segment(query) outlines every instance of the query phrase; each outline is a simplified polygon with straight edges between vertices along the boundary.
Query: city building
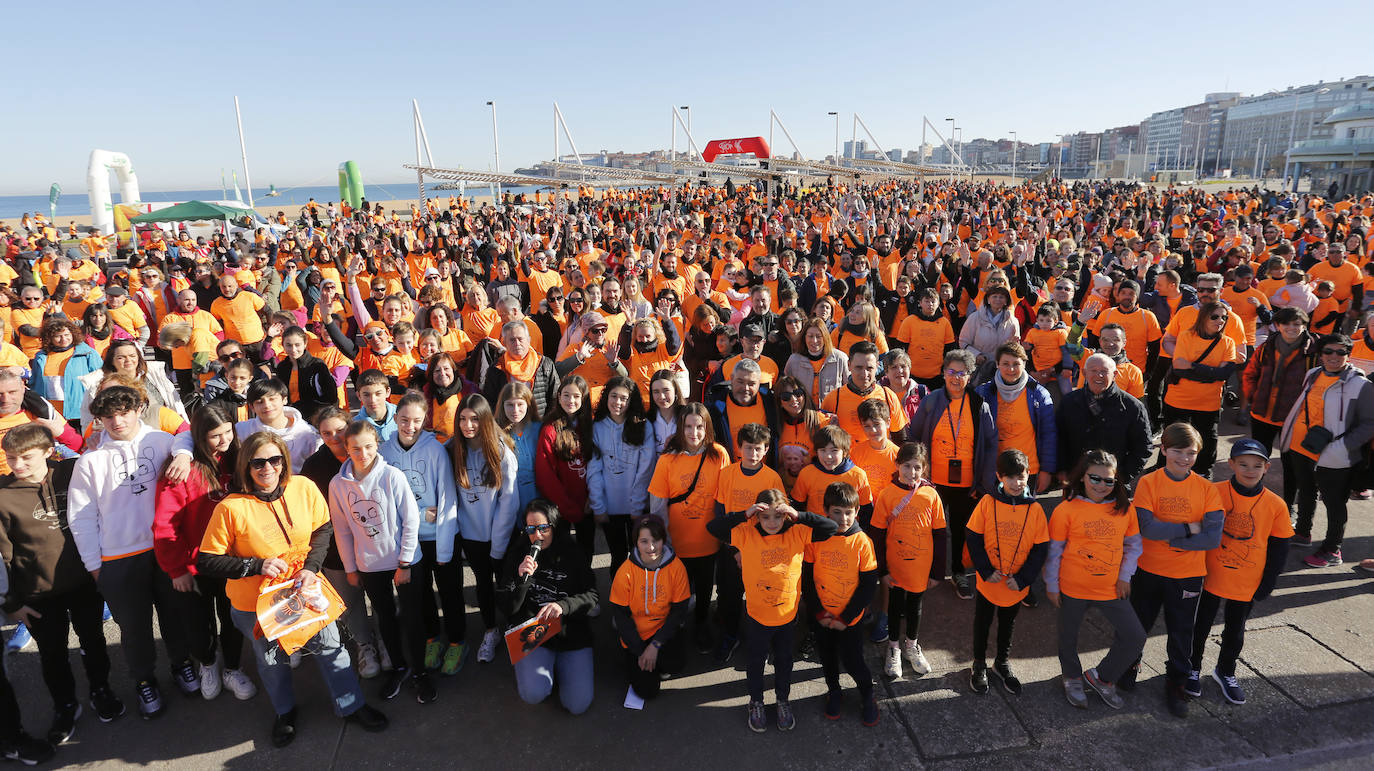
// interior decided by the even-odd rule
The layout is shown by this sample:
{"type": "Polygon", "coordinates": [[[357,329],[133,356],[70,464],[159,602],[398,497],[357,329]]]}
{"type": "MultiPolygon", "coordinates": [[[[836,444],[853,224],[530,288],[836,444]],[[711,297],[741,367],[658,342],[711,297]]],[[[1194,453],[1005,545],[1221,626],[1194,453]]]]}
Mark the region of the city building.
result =
{"type": "Polygon", "coordinates": [[[1374,96],[1368,89],[1374,85],[1374,76],[1365,75],[1342,80],[1305,85],[1239,99],[1226,110],[1224,134],[1220,150],[1223,168],[1236,169],[1239,174],[1249,176],[1258,165],[1260,173],[1283,174],[1285,152],[1292,142],[1332,139],[1333,126],[1324,122],[1336,109],[1352,105],[1374,102],[1374,96]]]}
{"type": "Polygon", "coordinates": [[[1351,104],[1334,111],[1322,121],[1323,133],[1329,133],[1331,138],[1299,140],[1289,153],[1293,177],[1311,176],[1311,191],[1325,194],[1334,183],[1337,194],[1358,193],[1374,190],[1374,101],[1361,104],[1351,104]]]}

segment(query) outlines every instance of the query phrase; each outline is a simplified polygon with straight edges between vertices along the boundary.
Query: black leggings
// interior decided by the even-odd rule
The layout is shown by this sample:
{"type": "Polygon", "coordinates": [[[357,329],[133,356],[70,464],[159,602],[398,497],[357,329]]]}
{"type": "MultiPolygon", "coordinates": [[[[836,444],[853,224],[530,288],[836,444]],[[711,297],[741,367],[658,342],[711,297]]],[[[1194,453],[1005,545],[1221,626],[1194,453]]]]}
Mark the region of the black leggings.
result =
{"type": "Polygon", "coordinates": [[[889,639],[894,642],[900,641],[902,637],[902,621],[906,620],[905,638],[912,641],[918,640],[924,592],[911,592],[892,585],[889,590],[888,605],[888,629],[889,639]]]}
{"type": "Polygon", "coordinates": [[[491,543],[484,541],[475,541],[461,538],[462,553],[474,573],[475,581],[475,589],[479,610],[486,630],[496,628],[495,597],[496,565],[490,557],[491,543]]]}
{"type": "Polygon", "coordinates": [[[976,505],[976,499],[971,495],[972,491],[970,487],[955,487],[935,485],[937,492],[945,507],[951,553],[950,564],[950,576],[958,576],[964,573],[963,556],[967,523],[976,505]]]}
{"type": "Polygon", "coordinates": [[[715,576],[717,599],[717,612],[724,635],[738,637],[741,633],[740,625],[742,616],[744,587],[740,567],[736,561],[737,549],[727,547],[721,549],[716,556],[716,571],[715,576]]]}
{"type": "Polygon", "coordinates": [[[605,537],[610,558],[610,575],[613,579],[622,563],[626,561],[631,547],[630,540],[630,534],[633,521],[633,517],[625,515],[608,516],[608,520],[600,525],[605,537]]]}
{"type": "Polygon", "coordinates": [[[1333,551],[1341,547],[1348,518],[1348,500],[1351,490],[1352,468],[1327,468],[1317,466],[1315,461],[1304,455],[1291,451],[1285,454],[1289,455],[1294,466],[1297,498],[1297,523],[1294,530],[1300,535],[1311,535],[1317,499],[1319,494],[1326,512],[1327,526],[1326,535],[1321,544],[1321,551],[1333,551]]]}
{"type": "Polygon", "coordinates": [[[560,518],[556,526],[566,534],[572,535],[583,553],[586,564],[590,566],[595,553],[595,539],[596,531],[594,519],[591,515],[587,515],[581,522],[574,524],[564,518],[560,518]]]}
{"type": "Polygon", "coordinates": [[[190,653],[199,663],[208,664],[215,661],[217,646],[223,651],[224,665],[227,669],[235,670],[240,669],[244,637],[233,623],[230,613],[231,606],[225,593],[226,580],[197,575],[194,580],[199,591],[176,592],[175,599],[179,603],[180,619],[185,624],[190,653]]]}
{"type": "Polygon", "coordinates": [[[624,660],[628,682],[638,695],[647,700],[655,697],[660,693],[661,674],[677,674],[684,668],[686,659],[686,648],[683,634],[676,634],[660,647],[655,670],[646,672],[639,667],[638,657],[627,648],[623,649],[624,660]]]}
{"type": "Polygon", "coordinates": [[[455,545],[454,555],[446,565],[437,564],[437,541],[420,540],[422,558],[412,568],[412,581],[417,583],[421,601],[421,613],[426,639],[436,639],[440,634],[439,608],[443,609],[443,622],[442,629],[450,645],[463,643],[466,633],[466,611],[463,596],[463,579],[461,557],[455,545]],[[438,599],[436,603],[436,584],[438,599]]]}
{"type": "MultiPolygon", "coordinates": [[[[1217,456],[1218,436],[1218,425],[1220,410],[1213,412],[1180,409],[1166,404],[1163,409],[1163,427],[1178,421],[1192,425],[1201,435],[1202,445],[1191,469],[1206,479],[1211,479],[1217,456]]],[[[1157,467],[1163,467],[1165,460],[1162,446],[1158,458],[1157,467]]]]}
{"type": "Polygon", "coordinates": [[[747,653],[746,681],[751,701],[762,702],[764,693],[764,669],[769,652],[773,655],[774,673],[774,692],[778,701],[789,701],[793,660],[793,652],[795,637],[795,619],[779,626],[766,626],[747,616],[744,621],[744,642],[747,653]]]}
{"type": "Polygon", "coordinates": [[[861,623],[838,630],[826,628],[813,621],[816,649],[820,659],[827,688],[831,692],[841,691],[839,675],[841,661],[854,680],[863,700],[867,701],[873,694],[873,679],[864,658],[864,638],[861,623]]]}
{"type": "Polygon", "coordinates": [[[1221,637],[1221,645],[1216,666],[1218,673],[1224,676],[1234,676],[1236,663],[1243,648],[1246,624],[1253,606],[1253,602],[1224,599],[1204,590],[1199,598],[1193,633],[1191,666],[1194,671],[1200,671],[1206,642],[1218,612],[1224,602],[1224,624],[1221,637]]]}
{"type": "Polygon", "coordinates": [[[1005,607],[995,605],[980,592],[975,591],[973,658],[974,664],[985,664],[988,639],[994,616],[997,618],[996,662],[1005,662],[1009,659],[1013,629],[1019,606],[1019,602],[1005,607]]]}
{"type": "Polygon", "coordinates": [[[707,622],[715,580],[716,555],[708,555],[700,557],[680,558],[687,573],[691,593],[697,599],[693,614],[696,627],[702,627],[707,622]]]}
{"type": "Polygon", "coordinates": [[[394,584],[395,571],[385,570],[376,572],[359,572],[365,593],[372,607],[381,638],[395,668],[407,666],[414,672],[423,672],[425,643],[419,609],[419,585],[412,580],[399,586],[394,584]]]}

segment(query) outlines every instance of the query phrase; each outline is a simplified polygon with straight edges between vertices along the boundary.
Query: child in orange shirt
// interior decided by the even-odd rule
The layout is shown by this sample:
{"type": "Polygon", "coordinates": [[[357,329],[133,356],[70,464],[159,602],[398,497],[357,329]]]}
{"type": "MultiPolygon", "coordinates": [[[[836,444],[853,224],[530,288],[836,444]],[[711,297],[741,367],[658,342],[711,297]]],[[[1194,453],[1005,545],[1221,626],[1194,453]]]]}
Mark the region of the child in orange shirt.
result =
{"type": "Polygon", "coordinates": [[[1068,328],[1060,318],[1057,303],[1044,303],[1037,312],[1035,326],[1026,332],[1023,339],[1031,357],[1031,378],[1055,392],[1050,384],[1058,382],[1059,394],[1066,394],[1073,389],[1065,362],[1064,346],[1068,343],[1068,328]]]}
{"type": "Polygon", "coordinates": [[[651,699],[658,695],[662,676],[679,673],[685,664],[686,648],[681,630],[687,618],[690,593],[687,569],[668,544],[668,531],[662,520],[651,516],[638,519],[631,533],[631,547],[628,559],[620,565],[613,578],[610,594],[612,623],[621,641],[630,690],[643,699],[651,699]]]}
{"type": "Polygon", "coordinates": [[[809,511],[824,511],[823,493],[830,483],[840,481],[849,482],[858,492],[862,508],[860,515],[864,522],[871,518],[872,504],[872,493],[867,474],[850,460],[851,436],[837,425],[822,426],[812,435],[817,459],[800,471],[790,496],[797,506],[809,511]]]}
{"type": "Polygon", "coordinates": [[[1007,449],[998,454],[996,465],[999,489],[982,497],[967,525],[966,545],[976,572],[976,587],[972,669],[969,686],[976,693],[983,694],[989,690],[986,659],[987,642],[995,614],[997,619],[998,632],[993,671],[1009,694],[1020,695],[1023,686],[1009,668],[1011,640],[1017,612],[1031,585],[1039,575],[1048,553],[1049,538],[1045,514],[1029,488],[1029,460],[1021,450],[1007,449]]]}
{"type": "Polygon", "coordinates": [[[1207,570],[1195,620],[1190,665],[1189,696],[1201,696],[1200,670],[1205,646],[1217,613],[1225,602],[1221,649],[1212,677],[1221,688],[1224,697],[1232,704],[1244,704],[1247,698],[1236,677],[1236,662],[1243,648],[1245,626],[1254,604],[1269,596],[1285,563],[1290,539],[1294,533],[1283,498],[1264,487],[1264,479],[1270,464],[1268,448],[1254,439],[1241,439],[1232,446],[1229,463],[1233,474],[1231,480],[1214,483],[1226,512],[1220,547],[1206,552],[1207,570]]]}
{"type": "Polygon", "coordinates": [[[1070,487],[1063,502],[1054,509],[1049,526],[1051,542],[1045,569],[1047,599],[1058,609],[1059,655],[1064,691],[1071,706],[1087,708],[1086,685],[1096,691],[1108,706],[1119,710],[1125,703],[1117,693],[1116,683],[1144,647],[1145,633],[1133,608],[1126,599],[1142,547],[1137,522],[1133,512],[1126,480],[1118,478],[1116,457],[1096,448],[1087,451],[1069,476],[1070,487]],[[1084,671],[1078,653],[1078,635],[1088,608],[1096,608],[1114,627],[1114,639],[1106,656],[1097,667],[1084,671]]]}
{"type": "Polygon", "coordinates": [[[864,612],[874,596],[879,583],[878,565],[873,544],[858,523],[859,499],[857,491],[848,483],[836,482],[827,487],[824,497],[827,517],[837,525],[837,533],[828,539],[805,545],[802,584],[807,607],[813,615],[815,642],[827,687],[824,715],[832,721],[840,718],[843,700],[838,671],[841,660],[856,684],[861,700],[863,725],[872,727],[879,721],[879,709],[874,697],[872,676],[864,658],[862,626],[864,612]]]}
{"type": "Polygon", "coordinates": [[[897,456],[897,472],[893,484],[880,493],[875,503],[870,530],[874,541],[882,583],[888,593],[886,606],[888,646],[885,655],[885,675],[894,678],[901,678],[901,659],[904,654],[917,675],[929,674],[931,668],[918,642],[922,603],[926,589],[945,575],[945,547],[947,532],[943,505],[933,485],[924,478],[928,465],[928,453],[923,444],[909,443],[901,447],[897,456]],[[906,622],[904,637],[902,622],[906,622]]]}
{"type": "Polygon", "coordinates": [[[1340,305],[1334,296],[1335,286],[1331,281],[1323,280],[1316,283],[1315,290],[1319,302],[1311,317],[1311,328],[1314,334],[1321,335],[1333,333],[1341,316],[1340,305]]]}
{"type": "Polygon", "coordinates": [[[782,490],[766,489],[759,492],[755,504],[744,511],[717,518],[707,524],[708,531],[739,551],[740,568],[745,586],[747,615],[744,621],[744,635],[748,659],[746,671],[749,695],[748,725],[755,733],[768,730],[763,700],[763,670],[769,652],[773,654],[778,728],[786,732],[796,726],[789,702],[796,616],[804,550],[807,544],[829,538],[838,528],[833,521],[808,512],[798,512],[786,503],[782,490]]]}

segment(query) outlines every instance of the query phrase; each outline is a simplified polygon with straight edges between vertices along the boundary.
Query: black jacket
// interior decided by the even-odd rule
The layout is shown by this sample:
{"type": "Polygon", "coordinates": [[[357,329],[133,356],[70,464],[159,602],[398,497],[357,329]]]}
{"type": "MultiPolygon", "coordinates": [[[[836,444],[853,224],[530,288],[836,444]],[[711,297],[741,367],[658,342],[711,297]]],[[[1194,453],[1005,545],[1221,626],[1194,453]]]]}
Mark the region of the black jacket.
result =
{"type": "Polygon", "coordinates": [[[1065,464],[1076,462],[1088,449],[1100,449],[1109,452],[1117,459],[1119,477],[1132,486],[1144,470],[1151,453],[1150,429],[1144,406],[1137,399],[1123,391],[1113,383],[1101,397],[1095,398],[1087,387],[1077,389],[1064,396],[1059,406],[1057,417],[1059,457],[1065,464]]]}
{"type": "MultiPolygon", "coordinates": [[[[469,356],[467,368],[467,378],[478,385],[478,392],[484,396],[490,405],[497,405],[500,392],[509,381],[509,375],[497,365],[502,354],[492,345],[489,339],[483,339],[469,356]]],[[[553,361],[548,356],[543,356],[532,379],[531,388],[539,415],[546,415],[550,407],[556,403],[560,380],[553,361]]]]}
{"type": "Polygon", "coordinates": [[[542,646],[553,651],[568,651],[591,647],[595,643],[588,612],[600,602],[594,576],[580,548],[570,535],[555,529],[552,545],[537,557],[538,569],[526,579],[517,578],[516,570],[530,550],[530,538],[521,531],[515,534],[506,552],[496,593],[511,626],[518,625],[537,615],[543,604],[557,602],[562,610],[560,633],[542,646]]]}
{"type": "MultiPolygon", "coordinates": [[[[704,400],[712,416],[713,428],[718,442],[728,449],[733,448],[735,436],[739,426],[731,426],[729,422],[727,403],[731,398],[730,382],[716,383],[710,388],[704,400]]],[[[778,438],[781,434],[781,427],[777,404],[768,386],[761,386],[756,398],[762,402],[767,428],[771,431],[772,439],[765,465],[777,468],[778,454],[778,438]]],[[[732,459],[737,459],[734,452],[730,452],[732,459]]]]}
{"type": "Polygon", "coordinates": [[[289,403],[294,407],[309,421],[322,406],[338,405],[338,386],[328,366],[321,360],[306,352],[297,362],[286,357],[274,367],[274,375],[284,383],[290,383],[293,368],[298,368],[298,384],[299,398],[289,403]]]}

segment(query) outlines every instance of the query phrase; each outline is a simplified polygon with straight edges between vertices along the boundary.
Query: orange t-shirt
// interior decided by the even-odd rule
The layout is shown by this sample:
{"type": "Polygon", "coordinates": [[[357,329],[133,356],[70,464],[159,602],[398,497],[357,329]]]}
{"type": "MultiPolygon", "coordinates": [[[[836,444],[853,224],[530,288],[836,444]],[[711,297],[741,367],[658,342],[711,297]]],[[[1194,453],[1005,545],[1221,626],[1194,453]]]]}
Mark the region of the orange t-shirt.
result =
{"type": "Polygon", "coordinates": [[[896,332],[895,339],[907,345],[907,351],[911,361],[911,377],[926,379],[940,377],[945,347],[956,341],[949,320],[942,315],[931,321],[927,321],[913,314],[906,318],[896,332]]]}
{"type": "MultiPolygon", "coordinates": [[[[1188,477],[1181,482],[1170,479],[1165,469],[1161,468],[1142,477],[1137,485],[1133,505],[1150,511],[1156,520],[1178,524],[1201,522],[1208,511],[1222,511],[1222,503],[1215,487],[1200,475],[1190,472],[1188,477]]],[[[1143,539],[1143,552],[1138,561],[1138,568],[1160,576],[1175,578],[1199,577],[1206,574],[1205,552],[1198,550],[1186,550],[1175,548],[1167,542],[1147,538],[1143,539]]]]}
{"type": "Polygon", "coordinates": [[[931,466],[931,481],[938,485],[956,487],[972,487],[974,480],[973,460],[974,456],[974,439],[973,430],[975,420],[966,393],[956,404],[951,403],[936,421],[932,433],[930,450],[931,466]],[[949,460],[959,460],[962,466],[958,480],[950,479],[949,460]]]}
{"type": "Polygon", "coordinates": [[[746,608],[749,617],[760,624],[771,627],[786,624],[795,618],[800,594],[799,587],[805,547],[811,542],[812,532],[809,527],[793,524],[775,535],[764,535],[758,527],[756,518],[751,518],[732,529],[730,545],[739,550],[746,608]]]}
{"type": "Polygon", "coordinates": [[[1119,579],[1125,539],[1139,533],[1138,521],[1132,511],[1118,512],[1111,500],[1101,503],[1094,503],[1086,498],[1074,497],[1059,504],[1053,511],[1049,524],[1050,539],[1066,542],[1059,568],[1060,593],[1076,599],[1099,601],[1110,601],[1117,598],[1116,586],[1119,579]]]}
{"type": "MultiPolygon", "coordinates": [[[[1216,367],[1234,360],[1236,353],[1236,342],[1223,334],[1214,341],[1204,339],[1189,328],[1179,334],[1173,356],[1175,360],[1182,358],[1192,363],[1216,367]],[[1199,359],[1210,345],[1211,349],[1204,358],[1199,359]]],[[[1213,412],[1221,409],[1222,392],[1224,385],[1223,381],[1205,382],[1183,379],[1169,385],[1165,395],[1165,403],[1178,409],[1207,412],[1213,412]]]]}
{"type": "Polygon", "coordinates": [[[715,494],[722,471],[730,464],[724,447],[713,445],[714,457],[708,454],[690,455],[679,453],[665,453],[659,457],[648,487],[649,494],[667,500],[687,493],[687,499],[668,505],[668,529],[674,551],[679,557],[692,558],[708,556],[716,553],[720,547],[719,541],[705,529],[714,514],[715,494]]]}
{"type": "MultiPolygon", "coordinates": [[[[1045,513],[1039,503],[1033,501],[1015,504],[1003,503],[991,495],[985,495],[974,509],[967,526],[969,532],[983,534],[985,549],[993,567],[1007,577],[1021,570],[1035,544],[1049,542],[1045,513]]],[[[977,590],[988,600],[999,607],[1008,607],[1017,604],[1027,595],[1030,587],[1022,587],[1017,591],[1008,590],[1005,581],[989,582],[977,574],[976,582],[977,590]]]]}
{"type": "Polygon", "coordinates": [[[1226,599],[1247,602],[1252,600],[1261,580],[1266,562],[1268,537],[1287,538],[1294,535],[1286,504],[1280,495],[1263,488],[1257,496],[1247,497],[1238,492],[1229,480],[1214,483],[1226,513],[1221,543],[1218,548],[1206,552],[1206,575],[1203,587],[1212,594],[1226,599]]]}
{"type": "Polygon", "coordinates": [[[1263,292],[1255,288],[1250,288],[1243,292],[1237,292],[1232,285],[1228,285],[1221,294],[1221,298],[1229,305],[1233,313],[1239,316],[1245,331],[1247,344],[1251,346],[1255,345],[1257,326],[1260,307],[1270,308],[1269,300],[1263,292]],[[1249,300],[1253,298],[1259,305],[1252,304],[1249,300]]]}
{"type": "MultiPolygon", "coordinates": [[[[804,548],[804,561],[814,565],[814,579],[817,592],[824,610],[839,618],[848,605],[856,589],[860,573],[877,570],[876,554],[871,539],[856,527],[850,534],[836,534],[824,541],[807,543],[804,548]]],[[[865,615],[861,612],[848,626],[858,625],[865,615]]]]}
{"type": "Polygon", "coordinates": [[[861,402],[871,399],[880,399],[885,400],[889,408],[891,419],[890,431],[895,433],[903,430],[908,422],[901,399],[885,386],[878,384],[866,395],[861,395],[855,392],[849,382],[829,393],[821,406],[821,410],[835,415],[839,426],[857,443],[867,441],[857,414],[858,407],[861,402]]]}
{"type": "Polygon", "coordinates": [[[752,473],[745,472],[740,462],[735,462],[720,471],[715,492],[715,500],[724,506],[726,514],[743,512],[755,503],[759,492],[768,489],[784,490],[781,478],[776,471],[764,465],[752,473]]]}
{"type": "MultiPolygon", "coordinates": [[[[1166,336],[1171,335],[1180,340],[1186,332],[1191,331],[1196,321],[1198,310],[1197,305],[1179,307],[1170,320],[1165,332],[1166,336]]],[[[1235,351],[1243,352],[1247,346],[1244,326],[1238,314],[1230,312],[1221,334],[1235,342],[1235,351]]],[[[1173,355],[1161,351],[1162,355],[1169,356],[1173,355]]],[[[1314,313],[1312,317],[1315,321],[1317,317],[1314,313]]]]}
{"type": "Polygon", "coordinates": [[[1034,326],[1023,335],[1024,342],[1031,347],[1031,368],[1037,372],[1051,369],[1063,362],[1063,355],[1062,346],[1067,344],[1068,331],[1066,327],[1061,326],[1051,329],[1042,329],[1034,326]]]}
{"type": "Polygon", "coordinates": [[[868,441],[852,445],[851,458],[855,465],[864,471],[875,500],[882,492],[892,485],[896,469],[896,457],[900,448],[886,437],[883,437],[884,447],[875,450],[868,441]]]}
{"type": "Polygon", "coordinates": [[[1125,332],[1125,351],[1128,359],[1138,367],[1142,369],[1146,367],[1148,356],[1148,344],[1159,340],[1164,336],[1155,314],[1151,311],[1139,308],[1128,314],[1115,306],[1100,313],[1089,325],[1092,332],[1099,335],[1102,327],[1109,323],[1119,324],[1125,332]]]}
{"type": "MultiPolygon", "coordinates": [[[[775,362],[770,358],[766,356],[757,361],[761,371],[760,383],[765,386],[771,386],[777,378],[779,373],[775,362]]],[[[735,366],[742,360],[743,354],[738,354],[724,361],[721,366],[722,378],[727,382],[731,380],[735,366]]]]}
{"type": "Polygon", "coordinates": [[[943,505],[934,487],[928,484],[918,486],[915,490],[907,489],[895,482],[876,497],[871,527],[887,530],[886,547],[887,569],[892,578],[893,585],[909,592],[921,593],[928,587],[933,559],[933,531],[946,527],[943,505]]]}
{"type": "Polygon", "coordinates": [[[1311,452],[1301,446],[1311,425],[1322,425],[1325,417],[1325,393],[1340,382],[1338,375],[1331,375],[1322,370],[1317,375],[1306,395],[1304,408],[1301,414],[1294,420],[1289,449],[1317,461],[1320,454],[1311,452]]]}
{"type": "MultiPolygon", "coordinates": [[[[826,488],[831,484],[839,482],[849,483],[858,492],[860,506],[872,503],[872,490],[869,485],[867,476],[861,468],[850,463],[848,468],[840,473],[834,473],[823,470],[814,462],[804,467],[799,474],[791,494],[792,499],[804,503],[805,510],[825,517],[825,509],[823,501],[826,488]]],[[[842,461],[841,467],[847,465],[842,461]]]]}
{"type": "Polygon", "coordinates": [[[266,336],[258,312],[264,305],[263,298],[251,292],[241,290],[231,299],[220,297],[214,300],[211,307],[211,313],[223,323],[226,339],[232,339],[244,344],[258,343],[266,336]]]}
{"type": "Polygon", "coordinates": [[[639,566],[632,560],[627,560],[621,564],[613,579],[610,592],[610,603],[628,607],[635,624],[636,630],[642,640],[648,640],[662,628],[673,605],[690,599],[691,594],[686,569],[680,559],[673,558],[666,564],[652,570],[639,566]]]}
{"type": "Polygon", "coordinates": [[[1336,286],[1333,296],[1339,304],[1339,310],[1343,312],[1349,309],[1354,287],[1362,285],[1363,277],[1361,270],[1353,263],[1347,260],[1339,266],[1334,266],[1327,260],[1323,260],[1310,268],[1307,272],[1310,282],[1314,284],[1321,280],[1329,280],[1336,286]]]}
{"type": "Polygon", "coordinates": [[[1017,449],[1025,454],[1029,462],[1029,474],[1034,475],[1040,471],[1036,437],[1028,408],[1028,396],[1024,388],[1014,401],[1008,402],[995,392],[992,398],[998,399],[998,409],[995,422],[998,430],[998,453],[1010,449],[1017,449]]]}

